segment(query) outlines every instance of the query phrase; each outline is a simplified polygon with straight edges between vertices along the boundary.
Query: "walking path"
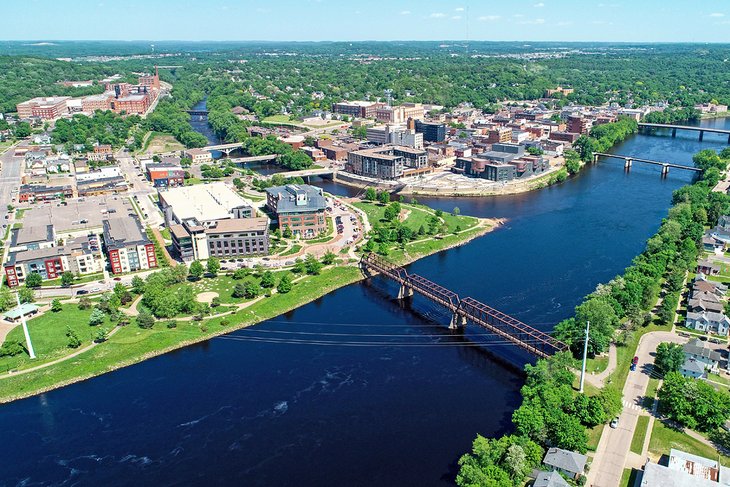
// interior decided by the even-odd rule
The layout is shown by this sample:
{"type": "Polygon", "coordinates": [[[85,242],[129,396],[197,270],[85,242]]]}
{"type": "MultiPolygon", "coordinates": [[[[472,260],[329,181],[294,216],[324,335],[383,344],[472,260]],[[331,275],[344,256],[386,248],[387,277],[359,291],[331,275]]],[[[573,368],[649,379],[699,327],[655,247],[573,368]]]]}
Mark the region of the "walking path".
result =
{"type": "Polygon", "coordinates": [[[608,362],[606,368],[602,371],[596,374],[586,375],[586,380],[592,385],[598,388],[603,388],[607,379],[616,368],[617,364],[617,352],[615,343],[611,343],[608,352],[608,362]]]}

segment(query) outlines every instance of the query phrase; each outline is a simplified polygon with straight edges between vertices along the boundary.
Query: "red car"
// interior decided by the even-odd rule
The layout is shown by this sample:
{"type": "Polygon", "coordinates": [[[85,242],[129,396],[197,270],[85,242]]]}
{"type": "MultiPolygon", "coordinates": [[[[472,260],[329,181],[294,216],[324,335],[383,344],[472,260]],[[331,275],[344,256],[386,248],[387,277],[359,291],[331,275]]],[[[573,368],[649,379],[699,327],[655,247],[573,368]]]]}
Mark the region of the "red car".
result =
{"type": "Polygon", "coordinates": [[[638,363],[639,359],[638,356],[635,356],[633,359],[632,363],[634,364],[634,365],[638,363]]]}

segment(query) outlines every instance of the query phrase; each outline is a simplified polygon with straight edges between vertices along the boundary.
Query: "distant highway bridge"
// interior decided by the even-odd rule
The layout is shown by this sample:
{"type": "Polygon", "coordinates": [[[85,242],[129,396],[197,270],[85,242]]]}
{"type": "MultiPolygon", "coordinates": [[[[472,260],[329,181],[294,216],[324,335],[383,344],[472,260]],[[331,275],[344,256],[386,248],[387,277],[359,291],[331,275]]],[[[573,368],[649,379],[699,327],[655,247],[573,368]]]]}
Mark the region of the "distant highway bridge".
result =
{"type": "Polygon", "coordinates": [[[593,155],[593,162],[597,164],[599,157],[608,158],[619,159],[624,161],[624,166],[626,169],[630,169],[633,162],[637,162],[642,163],[659,166],[661,167],[661,175],[666,176],[669,172],[669,168],[674,168],[699,173],[703,171],[697,167],[665,162],[651,160],[629,156],[604,153],[595,152],[593,155]]]}
{"type": "Polygon", "coordinates": [[[728,136],[728,143],[730,143],[730,130],[705,127],[701,127],[689,126],[670,124],[648,123],[641,122],[637,124],[639,128],[648,129],[671,129],[672,133],[672,137],[676,137],[677,131],[679,130],[683,130],[699,132],[699,140],[702,141],[705,133],[716,133],[726,135],[728,136]]]}
{"type": "Polygon", "coordinates": [[[465,327],[470,322],[506,340],[538,357],[545,358],[555,353],[568,350],[568,346],[550,335],[527,325],[514,318],[469,297],[462,299],[455,293],[427,279],[415,274],[410,274],[403,268],[393,264],[375,254],[371,253],[363,256],[360,262],[361,270],[367,275],[380,274],[401,285],[397,299],[403,299],[417,292],[428,299],[442,306],[453,314],[449,328],[456,329],[465,327]]]}

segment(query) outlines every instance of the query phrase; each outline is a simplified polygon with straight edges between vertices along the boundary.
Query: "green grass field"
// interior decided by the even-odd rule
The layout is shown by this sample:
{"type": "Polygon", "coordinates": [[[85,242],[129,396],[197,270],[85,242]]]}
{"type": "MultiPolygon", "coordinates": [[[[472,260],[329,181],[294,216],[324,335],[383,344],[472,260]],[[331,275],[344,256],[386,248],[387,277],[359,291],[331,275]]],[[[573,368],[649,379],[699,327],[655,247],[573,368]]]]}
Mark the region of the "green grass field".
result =
{"type": "Polygon", "coordinates": [[[730,466],[730,458],[720,454],[716,449],[684,434],[683,432],[674,430],[666,426],[659,421],[655,421],[649,445],[649,451],[655,455],[667,455],[672,448],[679,449],[686,452],[708,458],[715,459],[719,456],[721,464],[725,466],[730,466]]]}
{"type": "Polygon", "coordinates": [[[637,454],[641,454],[642,452],[644,442],[646,437],[649,420],[649,416],[639,416],[637,422],[636,428],[632,440],[630,450],[637,454]]]}

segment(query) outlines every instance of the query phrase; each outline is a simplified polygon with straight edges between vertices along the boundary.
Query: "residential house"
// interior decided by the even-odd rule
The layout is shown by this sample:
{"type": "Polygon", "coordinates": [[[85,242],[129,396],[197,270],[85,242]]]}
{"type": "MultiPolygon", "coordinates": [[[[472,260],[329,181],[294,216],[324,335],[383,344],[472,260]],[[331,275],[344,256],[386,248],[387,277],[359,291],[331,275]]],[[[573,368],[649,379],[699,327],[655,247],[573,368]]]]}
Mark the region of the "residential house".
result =
{"type": "Polygon", "coordinates": [[[647,461],[643,470],[638,473],[639,477],[633,485],[642,487],[718,487],[728,484],[728,476],[730,472],[716,461],[674,449],[671,449],[666,465],[654,463],[647,461]]]}
{"type": "Polygon", "coordinates": [[[700,313],[692,312],[688,312],[685,323],[688,328],[700,331],[726,336],[730,327],[730,320],[723,313],[711,312],[704,312],[700,313]]]}
{"type": "Polygon", "coordinates": [[[708,259],[703,259],[698,262],[697,268],[697,272],[707,275],[711,275],[715,276],[720,274],[720,267],[716,262],[712,262],[708,259]]]}
{"type": "Polygon", "coordinates": [[[534,482],[533,481],[532,487],[569,487],[569,485],[565,479],[556,471],[552,471],[548,472],[544,471],[540,471],[537,475],[534,482]]]}
{"type": "Polygon", "coordinates": [[[681,370],[682,375],[690,377],[702,377],[707,371],[715,373],[718,371],[718,365],[722,358],[720,353],[708,347],[706,343],[698,339],[689,342],[683,346],[683,351],[685,355],[685,362],[681,370]]]}
{"type": "Polygon", "coordinates": [[[549,467],[553,471],[559,472],[573,479],[577,479],[584,474],[586,464],[588,459],[586,455],[575,452],[553,447],[548,450],[543,460],[543,464],[549,467]]]}

